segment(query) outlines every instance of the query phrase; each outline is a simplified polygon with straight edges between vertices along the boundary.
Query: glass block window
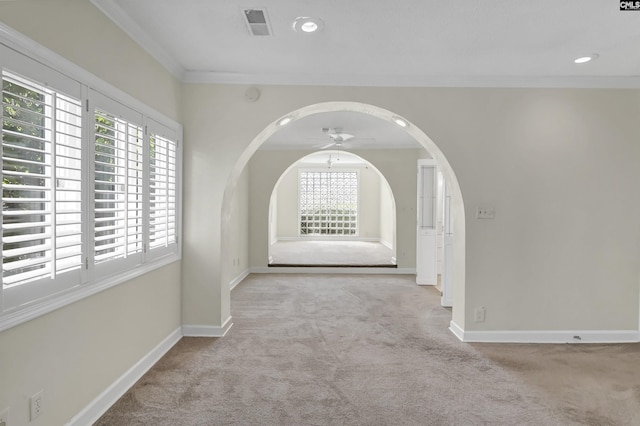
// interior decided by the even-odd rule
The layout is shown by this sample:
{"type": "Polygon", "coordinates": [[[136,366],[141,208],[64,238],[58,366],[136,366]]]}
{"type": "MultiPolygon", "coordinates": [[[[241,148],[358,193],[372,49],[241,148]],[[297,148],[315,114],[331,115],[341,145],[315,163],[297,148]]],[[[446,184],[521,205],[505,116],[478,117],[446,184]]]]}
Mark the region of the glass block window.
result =
{"type": "Polygon", "coordinates": [[[336,236],[357,235],[358,177],[357,171],[326,171],[299,171],[299,189],[300,235],[328,235],[336,236]]]}

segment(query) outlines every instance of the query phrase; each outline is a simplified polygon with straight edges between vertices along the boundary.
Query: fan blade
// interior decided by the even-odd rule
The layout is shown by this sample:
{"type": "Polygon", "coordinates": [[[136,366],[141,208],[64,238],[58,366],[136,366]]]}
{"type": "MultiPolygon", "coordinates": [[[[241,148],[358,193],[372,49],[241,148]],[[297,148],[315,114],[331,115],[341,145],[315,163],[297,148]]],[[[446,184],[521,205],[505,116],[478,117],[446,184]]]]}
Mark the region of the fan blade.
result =
{"type": "Polygon", "coordinates": [[[330,147],[336,145],[335,142],[332,142],[321,146],[319,145],[315,145],[314,148],[325,149],[330,147]]]}

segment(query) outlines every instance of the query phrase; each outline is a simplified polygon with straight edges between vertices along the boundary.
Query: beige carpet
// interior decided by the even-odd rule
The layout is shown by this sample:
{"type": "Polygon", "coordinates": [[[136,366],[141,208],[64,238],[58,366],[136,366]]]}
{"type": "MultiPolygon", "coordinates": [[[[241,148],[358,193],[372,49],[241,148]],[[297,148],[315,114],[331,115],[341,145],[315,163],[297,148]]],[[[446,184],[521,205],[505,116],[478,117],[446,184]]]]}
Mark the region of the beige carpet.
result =
{"type": "Polygon", "coordinates": [[[473,345],[461,343],[447,330],[451,312],[439,306],[439,296],[435,289],[415,286],[412,276],[356,275],[251,275],[232,292],[233,327],[225,338],[184,338],[98,421],[99,425],[640,425],[640,345],[473,345]]]}
{"type": "Polygon", "coordinates": [[[379,242],[357,241],[278,241],[270,247],[271,265],[304,265],[343,266],[347,265],[358,266],[388,266],[395,265],[393,258],[393,251],[379,242]]]}

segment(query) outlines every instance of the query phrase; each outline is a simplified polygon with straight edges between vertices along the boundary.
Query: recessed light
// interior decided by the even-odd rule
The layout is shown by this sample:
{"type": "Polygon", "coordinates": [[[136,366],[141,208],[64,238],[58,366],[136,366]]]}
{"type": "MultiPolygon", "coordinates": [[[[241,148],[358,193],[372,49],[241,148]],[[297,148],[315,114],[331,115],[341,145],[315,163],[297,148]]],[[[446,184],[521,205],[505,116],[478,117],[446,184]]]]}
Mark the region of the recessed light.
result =
{"type": "Polygon", "coordinates": [[[279,126],[283,126],[291,122],[291,117],[284,117],[276,124],[279,126]]]}
{"type": "Polygon", "coordinates": [[[294,20],[293,25],[293,29],[297,32],[302,32],[307,34],[311,34],[322,30],[324,25],[322,21],[318,18],[304,17],[299,17],[294,20]]]}
{"type": "Polygon", "coordinates": [[[393,117],[393,121],[399,126],[405,128],[409,125],[408,124],[406,121],[399,117],[393,117]]]}
{"type": "Polygon", "coordinates": [[[305,32],[309,33],[314,32],[318,29],[318,24],[314,22],[310,21],[308,22],[306,22],[300,26],[300,29],[305,32]]]}
{"type": "Polygon", "coordinates": [[[594,54],[589,55],[581,57],[578,58],[574,60],[574,63],[579,64],[581,64],[589,62],[598,58],[600,56],[599,55],[594,53],[594,54]]]}

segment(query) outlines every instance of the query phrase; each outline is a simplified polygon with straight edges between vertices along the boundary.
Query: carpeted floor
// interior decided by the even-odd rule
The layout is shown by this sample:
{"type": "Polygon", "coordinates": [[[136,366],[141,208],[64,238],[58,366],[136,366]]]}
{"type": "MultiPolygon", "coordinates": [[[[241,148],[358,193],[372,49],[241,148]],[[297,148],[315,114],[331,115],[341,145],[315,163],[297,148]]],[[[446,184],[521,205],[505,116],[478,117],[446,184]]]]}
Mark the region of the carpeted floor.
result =
{"type": "Polygon", "coordinates": [[[640,345],[500,345],[460,343],[447,329],[451,312],[439,306],[439,295],[434,288],[415,286],[411,276],[387,275],[251,275],[232,291],[233,327],[225,338],[184,338],[98,421],[97,425],[491,425],[640,425],[640,345]]]}
{"type": "Polygon", "coordinates": [[[310,241],[278,241],[270,247],[271,265],[287,265],[291,266],[304,265],[343,266],[349,265],[354,266],[390,266],[395,265],[393,259],[393,251],[379,242],[359,241],[310,241]]]}

